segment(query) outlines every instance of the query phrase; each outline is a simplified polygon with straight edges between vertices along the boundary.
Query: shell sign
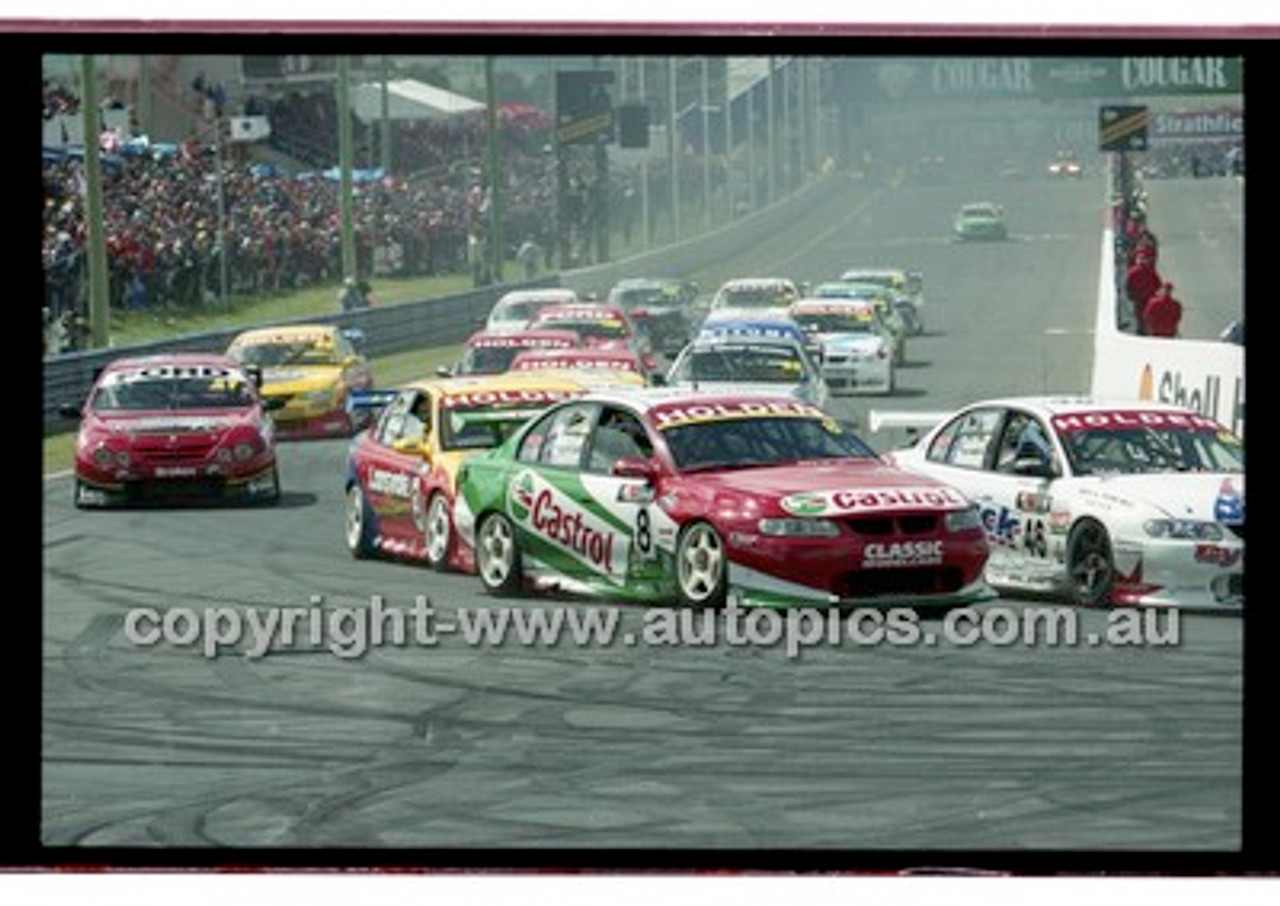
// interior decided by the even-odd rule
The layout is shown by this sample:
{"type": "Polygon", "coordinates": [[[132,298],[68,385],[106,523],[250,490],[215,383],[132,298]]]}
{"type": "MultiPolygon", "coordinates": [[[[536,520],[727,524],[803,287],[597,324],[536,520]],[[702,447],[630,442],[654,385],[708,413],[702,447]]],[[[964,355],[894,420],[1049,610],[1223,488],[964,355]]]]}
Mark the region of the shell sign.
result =
{"type": "Polygon", "coordinates": [[[1140,379],[1138,391],[1138,399],[1145,401],[1149,401],[1153,399],[1154,374],[1151,365],[1147,364],[1143,370],[1140,379]]]}

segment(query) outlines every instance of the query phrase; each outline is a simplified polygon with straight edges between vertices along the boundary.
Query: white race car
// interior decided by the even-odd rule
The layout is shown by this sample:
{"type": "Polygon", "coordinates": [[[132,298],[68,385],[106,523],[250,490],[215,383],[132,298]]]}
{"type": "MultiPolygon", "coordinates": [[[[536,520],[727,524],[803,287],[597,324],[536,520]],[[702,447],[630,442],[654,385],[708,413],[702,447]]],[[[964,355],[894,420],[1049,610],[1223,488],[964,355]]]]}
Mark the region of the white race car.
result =
{"type": "Polygon", "coordinates": [[[741,393],[785,395],[820,408],[828,405],[830,392],[819,368],[802,345],[793,337],[769,334],[743,335],[728,332],[702,334],[686,345],[671,367],[665,379],[668,386],[710,393],[741,393]]]}
{"type": "Polygon", "coordinates": [[[896,465],[939,479],[962,491],[979,506],[992,550],[985,575],[996,588],[1066,594],[1078,605],[1172,606],[1217,609],[1244,608],[1244,450],[1242,441],[1219,423],[1192,410],[1153,402],[1040,397],[1018,397],[977,402],[953,413],[870,412],[870,430],[931,428],[911,446],[884,454],[896,465]]]}
{"type": "Polygon", "coordinates": [[[818,343],[822,373],[833,397],[863,393],[893,394],[895,386],[895,368],[893,358],[893,338],[878,322],[873,302],[853,299],[828,298],[800,299],[790,307],[791,317],[818,343]]]}

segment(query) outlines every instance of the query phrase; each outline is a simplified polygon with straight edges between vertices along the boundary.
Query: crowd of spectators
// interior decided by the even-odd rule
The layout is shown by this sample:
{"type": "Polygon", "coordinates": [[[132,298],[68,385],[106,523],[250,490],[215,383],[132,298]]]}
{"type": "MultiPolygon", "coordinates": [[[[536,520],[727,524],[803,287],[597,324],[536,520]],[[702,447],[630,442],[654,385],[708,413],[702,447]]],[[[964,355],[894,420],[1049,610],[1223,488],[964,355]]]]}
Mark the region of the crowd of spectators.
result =
{"type": "Polygon", "coordinates": [[[77,94],[56,79],[44,78],[42,87],[43,92],[43,118],[47,120],[61,114],[74,114],[79,112],[79,98],[77,94]]]}
{"type": "MultiPolygon", "coordinates": [[[[112,155],[103,170],[103,204],[111,305],[116,308],[153,310],[195,308],[220,298],[224,269],[219,242],[219,190],[225,215],[221,222],[227,248],[225,275],[228,293],[272,293],[333,281],[342,276],[338,182],[319,173],[292,174],[228,156],[219,181],[212,147],[188,141],[175,153],[112,155]]],[[[467,268],[468,233],[482,232],[490,198],[483,187],[483,133],[474,122],[436,124],[399,140],[416,139],[435,150],[435,168],[406,170],[355,186],[353,219],[358,269],[362,275],[406,276],[461,272],[467,268]],[[472,154],[464,159],[457,152],[469,144],[472,154]]],[[[43,255],[48,316],[85,311],[84,164],[78,155],[49,155],[44,156],[43,255]]],[[[529,234],[550,247],[546,212],[553,207],[554,170],[542,149],[548,136],[527,136],[527,124],[511,123],[508,128],[506,233],[516,243],[529,234]]],[[[60,112],[74,109],[74,95],[47,83],[44,109],[60,112]]]]}
{"type": "Polygon", "coordinates": [[[1223,139],[1217,140],[1201,139],[1193,141],[1164,141],[1151,143],[1147,151],[1138,156],[1137,162],[1146,178],[1201,178],[1227,176],[1243,176],[1245,160],[1242,142],[1237,139],[1223,139]]]}
{"type": "MultiPolygon", "coordinates": [[[[274,136],[293,149],[318,147],[317,170],[300,173],[249,161],[233,147],[225,148],[220,179],[213,146],[193,140],[104,158],[102,187],[109,301],[113,309],[159,312],[194,309],[219,302],[223,295],[266,294],[337,282],[342,276],[339,182],[323,172],[335,163],[337,130],[331,92],[289,95],[278,101],[251,100],[244,107],[246,115],[268,112],[274,136]],[[226,238],[225,265],[219,238],[226,238]]],[[[477,253],[484,255],[491,194],[484,188],[487,135],[484,115],[395,124],[393,173],[355,183],[353,221],[358,272],[361,278],[473,272],[482,283],[493,275],[474,267],[477,253]]],[[[559,177],[547,118],[520,116],[499,119],[504,166],[503,233],[512,254],[528,239],[544,251],[548,268],[558,245],[553,216],[559,177]]],[[[88,296],[83,161],[77,154],[44,155],[43,253],[46,319],[85,316],[88,296]]],[[[563,211],[571,264],[590,263],[597,190],[589,155],[580,155],[570,164],[563,211]]],[[[610,173],[611,216],[628,228],[638,215],[635,173],[619,169],[610,173]]],[[[76,96],[55,83],[45,83],[45,112],[75,111],[76,96]]],[[[663,167],[652,167],[649,177],[656,215],[667,195],[663,167]]],[[[378,130],[365,128],[360,140],[376,140],[378,130]]],[[[364,147],[374,161],[377,148],[364,147]]]]}

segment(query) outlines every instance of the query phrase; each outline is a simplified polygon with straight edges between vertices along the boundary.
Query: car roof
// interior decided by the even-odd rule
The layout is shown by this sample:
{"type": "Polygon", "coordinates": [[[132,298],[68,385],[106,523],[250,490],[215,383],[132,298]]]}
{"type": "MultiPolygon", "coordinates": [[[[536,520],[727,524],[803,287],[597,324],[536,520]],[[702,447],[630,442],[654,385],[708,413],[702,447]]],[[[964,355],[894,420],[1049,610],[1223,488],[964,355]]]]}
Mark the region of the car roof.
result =
{"type": "Polygon", "coordinates": [[[563,374],[544,374],[534,371],[514,373],[507,372],[495,375],[482,375],[424,378],[411,381],[401,386],[399,390],[433,390],[439,394],[448,395],[493,391],[548,390],[585,390],[584,385],[563,374]]]}
{"type": "Polygon", "coordinates": [[[875,309],[875,301],[866,297],[838,296],[829,297],[805,297],[794,302],[791,307],[791,311],[824,311],[836,309],[841,310],[853,310],[874,313],[875,309]]]}
{"type": "Polygon", "coordinates": [[[552,299],[561,299],[578,298],[576,291],[568,287],[543,287],[512,290],[504,294],[497,300],[497,304],[518,301],[538,301],[552,299]]]}
{"type": "Polygon", "coordinates": [[[857,275],[872,277],[884,276],[899,277],[905,277],[907,272],[904,268],[890,267],[880,267],[855,267],[847,268],[842,272],[841,280],[855,280],[857,275]]]}
{"type": "Polygon", "coordinates": [[[137,356],[125,356],[114,360],[103,367],[103,373],[118,371],[133,370],[166,366],[205,366],[243,370],[242,364],[228,356],[220,353],[186,352],[176,352],[137,356]]]}
{"type": "Polygon", "coordinates": [[[1158,401],[1083,395],[1026,395],[1021,396],[997,397],[976,401],[959,408],[955,412],[977,408],[1019,408],[1049,417],[1105,411],[1162,411],[1191,413],[1196,411],[1187,407],[1158,401]]]}
{"type": "Polygon", "coordinates": [[[721,284],[720,289],[790,287],[794,287],[794,282],[790,278],[780,277],[739,277],[726,280],[721,284]]]}
{"type": "Polygon", "coordinates": [[[540,340],[565,340],[576,346],[580,339],[577,333],[567,329],[555,328],[531,327],[515,333],[484,329],[475,332],[465,340],[463,346],[472,346],[488,341],[492,341],[489,345],[515,348],[533,345],[540,340]]]}
{"type": "Polygon", "coordinates": [[[688,343],[686,348],[692,351],[700,351],[719,346],[761,346],[772,345],[802,351],[804,347],[799,337],[807,336],[803,330],[797,326],[798,334],[786,333],[763,334],[749,333],[729,333],[711,332],[700,334],[688,343]]]}
{"type": "Polygon", "coordinates": [[[252,342],[269,342],[277,340],[284,342],[304,338],[318,336],[334,336],[340,332],[340,327],[332,324],[315,323],[313,324],[295,324],[263,327],[250,329],[242,332],[233,339],[232,344],[252,342]]]}
{"type": "Polygon", "coordinates": [[[611,287],[611,291],[645,288],[660,288],[680,284],[676,278],[662,277],[639,277],[635,278],[624,278],[619,280],[611,287]]]}
{"type": "Polygon", "coordinates": [[[616,317],[625,319],[625,312],[621,307],[608,302],[598,301],[582,301],[555,305],[541,309],[534,318],[541,319],[578,315],[584,315],[598,317],[616,317]]]}
{"type": "Polygon", "coordinates": [[[800,401],[785,393],[717,391],[700,390],[687,387],[661,387],[619,386],[592,390],[580,399],[588,401],[626,405],[645,413],[662,406],[684,404],[691,406],[731,407],[736,410],[744,406],[758,405],[764,407],[781,405],[790,408],[798,408],[818,413],[822,411],[819,407],[800,401]]]}
{"type": "Polygon", "coordinates": [[[640,355],[630,348],[619,348],[573,347],[564,349],[554,349],[536,348],[521,350],[512,362],[529,361],[547,359],[597,361],[607,361],[614,360],[640,363],[640,355]]]}

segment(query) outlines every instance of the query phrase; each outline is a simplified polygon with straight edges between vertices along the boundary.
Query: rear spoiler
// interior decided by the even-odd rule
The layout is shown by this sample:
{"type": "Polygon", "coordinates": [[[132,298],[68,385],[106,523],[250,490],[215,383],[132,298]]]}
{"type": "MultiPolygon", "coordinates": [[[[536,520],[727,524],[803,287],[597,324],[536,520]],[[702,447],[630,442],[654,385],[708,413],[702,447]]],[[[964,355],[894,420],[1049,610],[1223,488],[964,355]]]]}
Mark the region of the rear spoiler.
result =
{"type": "Polygon", "coordinates": [[[902,432],[906,447],[912,445],[918,440],[921,433],[933,427],[950,416],[952,412],[930,411],[900,411],[871,409],[868,414],[868,432],[877,433],[884,430],[897,430],[902,432]]]}

